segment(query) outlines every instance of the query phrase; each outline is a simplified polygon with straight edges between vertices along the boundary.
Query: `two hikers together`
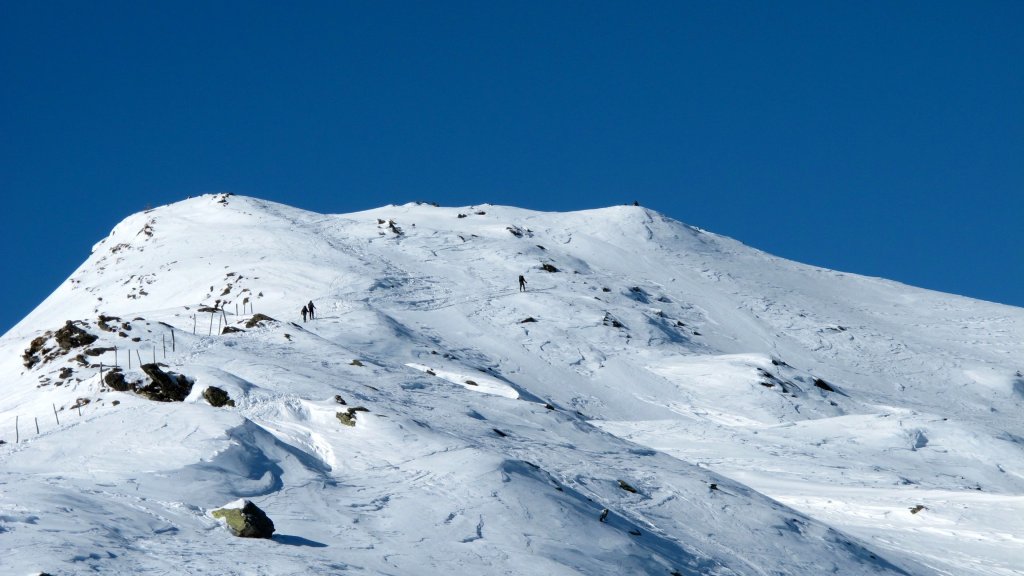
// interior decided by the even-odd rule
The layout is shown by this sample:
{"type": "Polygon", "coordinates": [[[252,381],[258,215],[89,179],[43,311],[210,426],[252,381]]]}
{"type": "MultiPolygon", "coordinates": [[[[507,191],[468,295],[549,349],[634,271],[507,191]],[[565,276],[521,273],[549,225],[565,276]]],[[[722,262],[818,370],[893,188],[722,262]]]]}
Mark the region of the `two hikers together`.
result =
{"type": "Polygon", "coordinates": [[[312,301],[309,301],[308,304],[304,305],[301,310],[302,317],[304,323],[308,316],[310,320],[314,319],[314,315],[315,307],[312,301]]]}

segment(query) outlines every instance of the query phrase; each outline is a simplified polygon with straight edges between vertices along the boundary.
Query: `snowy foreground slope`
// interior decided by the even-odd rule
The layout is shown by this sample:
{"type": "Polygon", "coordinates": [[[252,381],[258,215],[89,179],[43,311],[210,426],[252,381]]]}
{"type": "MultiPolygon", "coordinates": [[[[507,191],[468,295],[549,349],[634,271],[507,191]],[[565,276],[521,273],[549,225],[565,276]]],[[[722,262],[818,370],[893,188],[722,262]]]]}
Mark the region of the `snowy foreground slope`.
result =
{"type": "Polygon", "coordinates": [[[216,194],[132,215],[96,246],[80,269],[0,341],[0,556],[2,574],[361,574],[1006,575],[1024,572],[1024,310],[796,264],[633,206],[560,214],[493,206],[453,208],[406,204],[346,215],[322,215],[250,198],[216,194]],[[184,402],[157,402],[101,383],[115,363],[126,381],[146,381],[139,364],[153,362],[193,384],[184,402]],[[273,540],[235,539],[208,512],[238,498],[249,498],[267,512],[278,528],[273,540]],[[210,386],[226,390],[236,405],[214,409],[202,395],[210,386]],[[298,310],[311,299],[318,317],[304,324],[298,310]],[[525,294],[516,289],[520,273],[529,281],[525,294]],[[355,427],[340,422],[355,407],[355,427]]]}

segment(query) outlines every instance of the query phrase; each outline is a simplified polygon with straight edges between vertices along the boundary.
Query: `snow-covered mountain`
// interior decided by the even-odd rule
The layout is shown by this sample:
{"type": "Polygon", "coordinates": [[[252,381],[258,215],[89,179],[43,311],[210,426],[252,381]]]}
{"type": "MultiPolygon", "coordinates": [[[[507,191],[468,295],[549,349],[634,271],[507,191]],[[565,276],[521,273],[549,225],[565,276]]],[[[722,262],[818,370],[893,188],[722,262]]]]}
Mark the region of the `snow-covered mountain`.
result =
{"type": "Polygon", "coordinates": [[[798,264],[632,205],[562,214],[487,205],[454,209],[414,203],[343,215],[322,215],[252,198],[210,194],[134,215],[121,222],[64,284],[0,340],[0,570],[4,574],[363,574],[1004,575],[1024,573],[1024,310],[798,264]],[[209,512],[240,497],[250,499],[271,516],[278,530],[272,540],[233,538],[209,512]],[[211,387],[226,391],[234,406],[212,407],[211,387]],[[303,323],[299,308],[312,299],[316,318],[303,323]],[[185,401],[153,401],[170,388],[185,401]]]}

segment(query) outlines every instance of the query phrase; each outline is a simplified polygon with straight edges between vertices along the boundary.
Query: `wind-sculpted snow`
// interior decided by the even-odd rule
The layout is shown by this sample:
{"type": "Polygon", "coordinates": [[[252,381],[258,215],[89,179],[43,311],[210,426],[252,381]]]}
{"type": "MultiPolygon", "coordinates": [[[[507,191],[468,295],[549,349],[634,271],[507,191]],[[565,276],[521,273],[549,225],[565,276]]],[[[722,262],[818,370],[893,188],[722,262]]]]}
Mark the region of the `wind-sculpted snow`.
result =
{"type": "Polygon", "coordinates": [[[557,214],[486,205],[450,209],[416,203],[342,215],[323,215],[255,199],[222,194],[199,197],[131,216],[116,226],[73,275],[0,341],[0,563],[4,573],[231,574],[545,574],[818,575],[823,574],[1006,575],[1024,572],[1019,534],[1024,533],[1024,365],[1024,311],[789,262],[633,205],[557,214]],[[155,402],[107,387],[111,364],[130,382],[144,377],[142,362],[188,377],[192,387],[184,402],[155,402]],[[250,499],[269,515],[277,529],[272,540],[237,540],[207,513],[238,498],[250,499]],[[203,399],[208,387],[222,389],[235,404],[215,409],[203,399]],[[299,309],[312,299],[316,316],[304,322],[299,309]],[[57,335],[71,321],[73,338],[57,335]]]}

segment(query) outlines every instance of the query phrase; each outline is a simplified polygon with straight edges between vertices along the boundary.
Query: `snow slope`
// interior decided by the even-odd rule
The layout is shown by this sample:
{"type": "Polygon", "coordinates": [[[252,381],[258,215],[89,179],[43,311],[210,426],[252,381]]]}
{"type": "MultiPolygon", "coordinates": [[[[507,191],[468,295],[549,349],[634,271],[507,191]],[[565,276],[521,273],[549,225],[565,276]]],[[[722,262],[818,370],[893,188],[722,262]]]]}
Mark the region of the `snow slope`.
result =
{"type": "Polygon", "coordinates": [[[323,215],[246,197],[211,194],[134,215],[117,225],[76,272],[0,342],[0,559],[4,573],[261,574],[808,574],[1023,574],[1024,494],[1024,310],[789,262],[635,206],[557,214],[494,206],[446,208],[417,203],[343,215],[323,215]],[[138,364],[155,361],[195,382],[184,402],[162,403],[107,388],[99,379],[115,362],[129,380],[144,379],[138,364]],[[234,539],[207,512],[239,498],[251,498],[278,526],[273,541],[234,539]],[[63,352],[53,334],[70,320],[98,340],[63,352]],[[214,409],[202,396],[209,385],[226,390],[236,406],[214,409]],[[298,308],[313,299],[318,317],[303,323],[298,308]],[[344,426],[336,416],[354,407],[355,426],[344,426]],[[255,312],[273,318],[247,328],[255,312]],[[527,292],[518,292],[517,275],[527,277],[527,292]]]}

